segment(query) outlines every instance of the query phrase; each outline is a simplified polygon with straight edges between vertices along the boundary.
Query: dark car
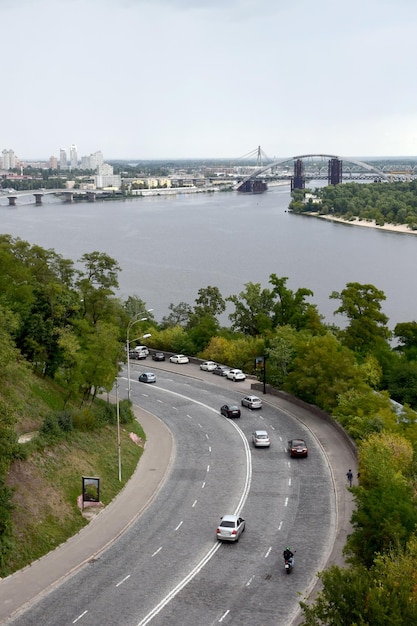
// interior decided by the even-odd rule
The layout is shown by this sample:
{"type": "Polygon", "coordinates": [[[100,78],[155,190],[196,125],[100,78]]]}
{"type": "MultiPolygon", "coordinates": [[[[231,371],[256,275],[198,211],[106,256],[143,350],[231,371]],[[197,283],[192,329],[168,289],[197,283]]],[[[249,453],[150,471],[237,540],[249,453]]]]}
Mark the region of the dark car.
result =
{"type": "Polygon", "coordinates": [[[241,416],[241,412],[237,405],[230,405],[226,404],[221,407],[220,411],[223,416],[230,418],[238,418],[241,416]]]}
{"type": "Polygon", "coordinates": [[[212,373],[218,375],[222,376],[226,376],[227,372],[231,369],[229,367],[222,365],[217,365],[212,371],[212,373]]]}
{"type": "Polygon", "coordinates": [[[288,445],[287,449],[291,457],[308,457],[308,449],[306,444],[304,440],[300,439],[293,439],[288,441],[288,445]]]}
{"type": "Polygon", "coordinates": [[[155,361],[165,361],[165,354],[162,352],[156,352],[152,354],[152,359],[155,361]]]}
{"type": "Polygon", "coordinates": [[[151,383],[155,383],[156,381],[156,376],[154,373],[150,372],[145,372],[140,375],[138,379],[140,381],[138,382],[151,383]]]}

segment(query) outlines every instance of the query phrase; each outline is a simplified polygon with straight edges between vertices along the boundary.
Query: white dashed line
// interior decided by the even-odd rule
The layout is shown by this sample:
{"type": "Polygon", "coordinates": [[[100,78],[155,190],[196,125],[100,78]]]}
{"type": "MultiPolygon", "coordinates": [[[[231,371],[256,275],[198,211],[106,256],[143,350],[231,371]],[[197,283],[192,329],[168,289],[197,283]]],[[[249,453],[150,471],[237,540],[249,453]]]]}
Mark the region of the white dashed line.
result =
{"type": "Polygon", "coordinates": [[[210,470],[210,465],[208,465],[207,468],[207,472],[211,471],[210,470]]]}
{"type": "Polygon", "coordinates": [[[285,500],[284,506],[287,507],[288,505],[288,497],[286,497],[285,500]]]}
{"type": "Polygon", "coordinates": [[[130,578],[130,574],[129,574],[118,583],[117,582],[116,587],[118,587],[124,583],[124,582],[130,578]]]}
{"type": "Polygon", "coordinates": [[[272,550],[272,547],[270,547],[267,551],[264,558],[268,558],[268,557],[270,554],[272,550]]]}
{"type": "Polygon", "coordinates": [[[227,610],[222,616],[219,620],[219,623],[223,622],[223,621],[230,612],[230,610],[227,610]]]}
{"type": "Polygon", "coordinates": [[[250,585],[254,578],[254,576],[252,576],[248,581],[246,584],[247,587],[250,586],[250,585]]]}
{"type": "Polygon", "coordinates": [[[288,482],[288,486],[291,486],[292,482],[291,478],[289,478],[288,482]]]}
{"type": "Polygon", "coordinates": [[[279,523],[278,530],[281,530],[282,528],[283,521],[282,523],[282,521],[279,523]]]}
{"type": "Polygon", "coordinates": [[[202,490],[205,486],[205,480],[202,484],[202,490]]]}
{"type": "Polygon", "coordinates": [[[75,624],[77,622],[89,612],[86,609],[83,613],[74,620],[73,621],[72,623],[75,624]]]}
{"type": "Polygon", "coordinates": [[[162,549],[162,546],[158,548],[152,555],[152,557],[156,556],[162,549]]]}
{"type": "Polygon", "coordinates": [[[175,529],[175,531],[180,530],[178,529],[182,526],[183,522],[182,520],[175,529]]]}
{"type": "Polygon", "coordinates": [[[193,508],[196,506],[197,502],[197,500],[195,500],[192,505],[192,509],[193,508]]]}

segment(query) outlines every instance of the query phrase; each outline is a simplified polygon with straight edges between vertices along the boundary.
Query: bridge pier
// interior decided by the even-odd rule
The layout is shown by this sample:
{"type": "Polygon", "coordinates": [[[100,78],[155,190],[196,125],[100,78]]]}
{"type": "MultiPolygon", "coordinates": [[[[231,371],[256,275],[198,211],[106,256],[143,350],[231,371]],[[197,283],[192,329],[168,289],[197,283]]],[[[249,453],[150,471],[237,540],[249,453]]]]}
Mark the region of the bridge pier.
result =
{"type": "Polygon", "coordinates": [[[65,191],[64,194],[66,204],[67,203],[72,203],[74,198],[74,196],[73,192],[69,191],[65,191]]]}
{"type": "Polygon", "coordinates": [[[305,187],[304,165],[301,159],[294,160],[294,175],[291,181],[291,192],[295,189],[304,189],[305,187]]]}
{"type": "Polygon", "coordinates": [[[16,202],[17,196],[8,196],[9,204],[9,206],[16,206],[16,202]]]}
{"type": "Polygon", "coordinates": [[[32,194],[35,196],[35,204],[37,205],[41,205],[42,203],[42,201],[43,193],[36,193],[32,194]]]}

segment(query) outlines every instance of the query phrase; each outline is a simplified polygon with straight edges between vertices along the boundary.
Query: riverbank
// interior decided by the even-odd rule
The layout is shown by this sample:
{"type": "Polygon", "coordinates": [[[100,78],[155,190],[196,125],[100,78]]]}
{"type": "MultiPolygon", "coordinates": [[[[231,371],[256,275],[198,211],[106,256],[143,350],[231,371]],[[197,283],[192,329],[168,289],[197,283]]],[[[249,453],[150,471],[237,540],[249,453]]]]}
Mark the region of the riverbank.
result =
{"type": "Polygon", "coordinates": [[[387,223],[381,226],[376,224],[375,220],[366,220],[356,217],[353,219],[345,220],[345,219],[329,215],[324,215],[317,213],[304,213],[304,215],[310,215],[328,221],[342,223],[348,225],[366,227],[393,232],[396,232],[402,234],[408,234],[417,235],[417,231],[413,231],[405,224],[393,224],[387,223]]]}

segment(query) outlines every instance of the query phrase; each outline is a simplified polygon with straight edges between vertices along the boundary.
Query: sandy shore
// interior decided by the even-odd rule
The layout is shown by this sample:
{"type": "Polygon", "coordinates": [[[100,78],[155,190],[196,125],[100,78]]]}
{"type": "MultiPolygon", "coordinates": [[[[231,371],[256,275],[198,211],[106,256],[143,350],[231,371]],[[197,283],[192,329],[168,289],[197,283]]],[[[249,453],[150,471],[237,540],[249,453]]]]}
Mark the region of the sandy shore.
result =
{"type": "MultiPolygon", "coordinates": [[[[376,225],[375,220],[366,220],[358,218],[357,217],[351,220],[343,220],[345,219],[327,215],[321,215],[317,213],[309,214],[328,221],[337,222],[343,223],[347,225],[359,226],[372,228],[404,234],[408,234],[417,235],[417,231],[410,230],[406,224],[399,225],[391,224],[387,223],[382,226],[376,225]]],[[[308,213],[303,214],[308,216],[308,213]]]]}

